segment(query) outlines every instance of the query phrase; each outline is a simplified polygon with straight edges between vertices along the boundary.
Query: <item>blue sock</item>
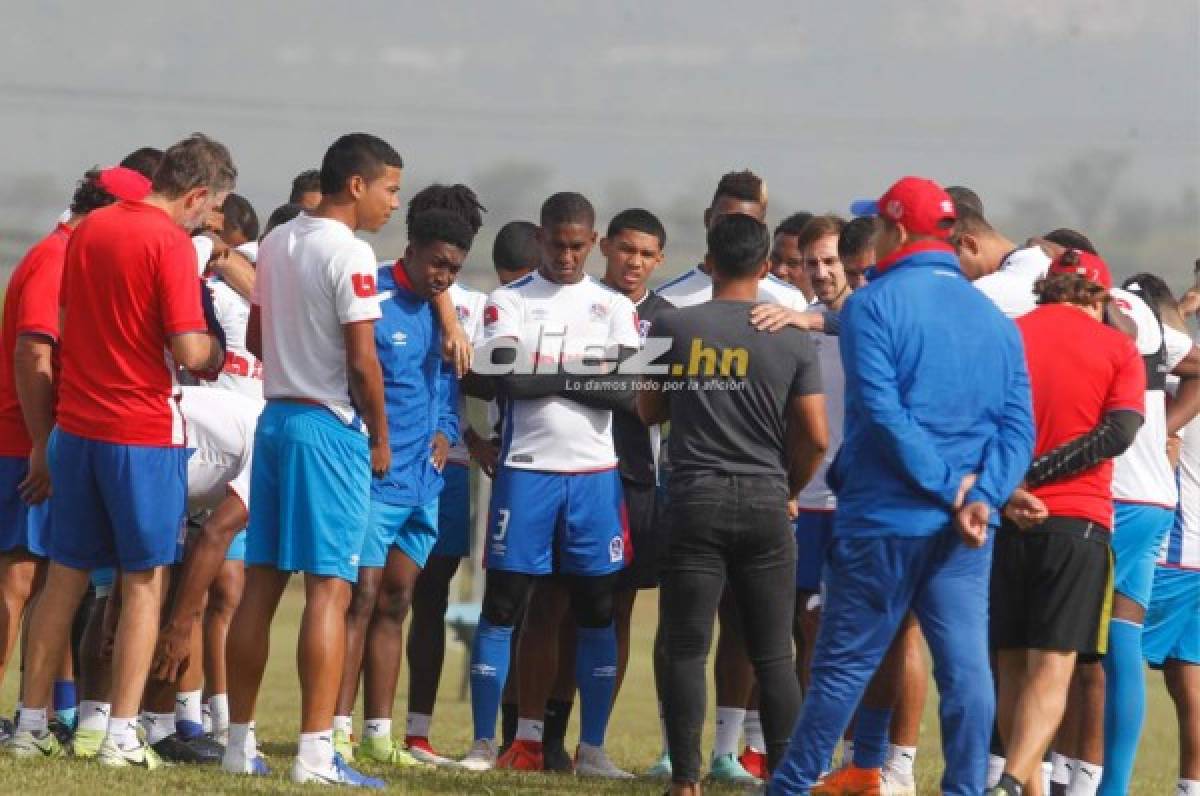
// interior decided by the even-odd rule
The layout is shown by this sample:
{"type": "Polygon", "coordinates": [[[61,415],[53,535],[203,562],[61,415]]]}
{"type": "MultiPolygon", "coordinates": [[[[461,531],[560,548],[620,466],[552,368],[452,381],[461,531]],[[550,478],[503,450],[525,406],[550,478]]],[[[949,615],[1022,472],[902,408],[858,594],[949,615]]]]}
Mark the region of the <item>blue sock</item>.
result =
{"type": "Polygon", "coordinates": [[[1106,678],[1104,770],[1098,794],[1105,796],[1128,793],[1139,739],[1145,715],[1145,679],[1141,640],[1142,626],[1125,620],[1113,619],[1109,626],[1109,650],[1103,661],[1106,678]]]}
{"type": "Polygon", "coordinates": [[[53,705],[55,716],[64,724],[73,729],[77,718],[77,698],[75,682],[68,680],[56,680],[53,687],[53,705]]]}
{"type": "Polygon", "coordinates": [[[577,628],[576,678],[580,696],[580,741],[596,747],[603,746],[616,686],[617,662],[617,646],[615,628],[611,624],[604,628],[577,628]]]}
{"type": "Polygon", "coordinates": [[[853,758],[854,765],[860,768],[881,768],[887,759],[889,730],[893,711],[889,709],[882,710],[860,707],[854,727],[853,739],[854,743],[853,758]]]}
{"type": "Polygon", "coordinates": [[[474,639],[471,662],[471,698],[475,740],[494,739],[497,716],[508,672],[513,626],[493,626],[485,618],[480,618],[474,639]]]}

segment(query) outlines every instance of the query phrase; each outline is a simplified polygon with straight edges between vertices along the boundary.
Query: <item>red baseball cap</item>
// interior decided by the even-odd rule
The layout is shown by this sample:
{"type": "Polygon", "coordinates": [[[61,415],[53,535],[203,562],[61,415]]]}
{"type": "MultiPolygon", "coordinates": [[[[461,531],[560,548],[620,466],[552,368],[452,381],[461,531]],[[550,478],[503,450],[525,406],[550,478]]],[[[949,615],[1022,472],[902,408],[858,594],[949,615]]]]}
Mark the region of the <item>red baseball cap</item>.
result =
{"type": "Polygon", "coordinates": [[[945,239],[951,235],[954,221],[957,217],[953,201],[943,188],[933,181],[918,177],[908,176],[896,181],[879,200],[859,200],[851,204],[851,212],[857,216],[880,216],[902,225],[909,233],[945,239]]]}
{"type": "Polygon", "coordinates": [[[126,167],[117,166],[105,169],[100,172],[98,183],[101,188],[119,200],[140,201],[149,194],[152,184],[150,180],[139,172],[126,167]]]}
{"type": "Polygon", "coordinates": [[[1081,275],[1107,289],[1112,287],[1112,278],[1107,265],[1099,256],[1086,252],[1074,249],[1068,249],[1054,259],[1048,269],[1048,273],[1053,274],[1057,273],[1081,275]]]}

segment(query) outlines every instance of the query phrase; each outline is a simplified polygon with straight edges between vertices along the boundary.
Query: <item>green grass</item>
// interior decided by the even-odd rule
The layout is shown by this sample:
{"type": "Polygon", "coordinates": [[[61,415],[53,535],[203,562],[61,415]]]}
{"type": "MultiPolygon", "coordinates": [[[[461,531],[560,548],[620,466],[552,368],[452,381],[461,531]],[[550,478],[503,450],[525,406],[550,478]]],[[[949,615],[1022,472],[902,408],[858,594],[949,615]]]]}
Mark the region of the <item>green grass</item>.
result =
{"type": "MultiPolygon", "coordinates": [[[[112,771],[84,761],[19,761],[0,758],[0,793],[51,792],[65,794],[144,792],[149,788],[162,793],[246,793],[313,792],[290,784],[285,777],[295,746],[299,708],[294,659],[301,595],[296,578],[278,613],[272,639],[272,653],[258,709],[259,737],[274,773],[268,778],[231,777],[210,769],[176,767],[153,773],[112,771]]],[[[630,770],[641,771],[658,756],[660,746],[657,714],[648,659],[655,618],[653,595],[643,594],[635,616],[633,660],[611,724],[608,744],[615,762],[630,770]]],[[[501,772],[479,775],[438,770],[416,774],[390,770],[385,766],[363,765],[364,771],[387,778],[392,793],[660,794],[662,784],[644,780],[633,783],[610,783],[548,775],[535,777],[501,772]]],[[[1132,794],[1171,793],[1176,779],[1177,743],[1174,714],[1158,673],[1149,674],[1149,707],[1132,794]]],[[[466,659],[462,645],[450,642],[433,731],[434,746],[447,755],[460,756],[469,747],[471,731],[469,703],[459,698],[459,685],[466,659]]],[[[941,761],[937,737],[936,702],[931,689],[918,764],[920,793],[936,793],[941,761]]],[[[0,703],[7,713],[15,699],[15,673],[11,674],[0,691],[0,703]]],[[[406,675],[403,671],[395,715],[398,732],[403,732],[406,675]]],[[[705,749],[711,748],[711,734],[706,734],[705,749]]],[[[578,729],[573,721],[570,738],[578,729]]]]}

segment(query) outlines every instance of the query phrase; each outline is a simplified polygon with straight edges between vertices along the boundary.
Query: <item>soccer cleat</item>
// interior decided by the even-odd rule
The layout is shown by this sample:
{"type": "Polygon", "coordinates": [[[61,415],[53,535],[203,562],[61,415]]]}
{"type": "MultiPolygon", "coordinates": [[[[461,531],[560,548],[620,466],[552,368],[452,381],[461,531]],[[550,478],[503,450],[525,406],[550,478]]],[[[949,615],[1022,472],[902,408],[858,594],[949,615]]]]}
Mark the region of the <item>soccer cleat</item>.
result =
{"type": "Polygon", "coordinates": [[[664,752],[656,762],[649,767],[645,773],[646,777],[657,779],[671,779],[673,772],[673,767],[668,753],[664,752]]]}
{"type": "Polygon", "coordinates": [[[765,753],[750,746],[746,746],[742,754],[738,757],[738,761],[747,772],[759,779],[764,781],[767,777],[767,757],[765,753]]]}
{"type": "Polygon", "coordinates": [[[341,755],[344,761],[354,762],[354,753],[351,735],[343,731],[335,729],[333,732],[333,746],[336,754],[341,755]]]}
{"type": "Polygon", "coordinates": [[[380,779],[364,775],[348,765],[340,754],[335,753],[333,760],[328,768],[320,769],[311,768],[298,757],[293,760],[290,773],[292,782],[299,784],[322,784],[379,789],[386,787],[386,783],[380,779]]]}
{"type": "Polygon", "coordinates": [[[478,739],[473,744],[467,755],[456,764],[458,768],[475,772],[486,772],[495,768],[497,761],[497,750],[494,739],[478,739]]]}
{"type": "Polygon", "coordinates": [[[15,725],[13,721],[7,718],[0,717],[0,743],[6,742],[12,737],[15,732],[15,725]]]}
{"type": "Polygon", "coordinates": [[[544,770],[544,760],[542,744],[538,742],[523,740],[514,740],[511,746],[496,760],[496,769],[540,772],[544,770]]]}
{"type": "Polygon", "coordinates": [[[734,755],[732,753],[714,757],[711,761],[708,776],[708,781],[742,785],[753,785],[760,784],[761,780],[746,770],[734,755]]]}
{"type": "Polygon", "coordinates": [[[59,741],[64,748],[68,748],[74,735],[74,729],[67,723],[61,720],[57,716],[49,720],[48,725],[49,730],[59,741]]]}
{"type": "Polygon", "coordinates": [[[41,758],[60,757],[64,755],[65,751],[57,737],[47,730],[37,734],[30,731],[23,731],[17,730],[5,744],[5,751],[11,756],[21,758],[41,758]]]}
{"type": "Polygon", "coordinates": [[[411,736],[406,736],[404,744],[405,748],[411,756],[420,761],[435,766],[443,767],[455,765],[455,761],[440,755],[432,747],[427,737],[411,736]]]}
{"type": "Polygon", "coordinates": [[[603,747],[596,747],[581,743],[577,749],[575,760],[575,772],[578,776],[620,780],[630,780],[635,778],[633,774],[625,771],[616,766],[609,758],[603,747]]]}
{"type": "Polygon", "coordinates": [[[565,773],[571,773],[575,770],[572,758],[561,743],[547,744],[543,743],[543,762],[544,770],[548,772],[565,773]]]}
{"type": "Polygon", "coordinates": [[[433,768],[432,764],[419,760],[416,756],[401,747],[389,736],[366,737],[358,747],[359,758],[403,767],[424,768],[433,768]]]}
{"type": "Polygon", "coordinates": [[[163,760],[174,763],[193,764],[217,764],[221,762],[225,749],[206,736],[202,735],[186,740],[175,733],[161,739],[151,746],[154,750],[163,760]]]}
{"type": "Polygon", "coordinates": [[[91,759],[95,758],[106,735],[106,730],[78,729],[74,734],[70,748],[72,756],[82,759],[91,759]]]}
{"type": "Polygon", "coordinates": [[[885,769],[882,773],[880,790],[881,796],[917,796],[915,781],[912,777],[906,777],[899,774],[885,769]]]}
{"type": "Polygon", "coordinates": [[[140,738],[137,746],[128,749],[121,747],[111,736],[104,739],[95,758],[101,765],[118,768],[129,767],[139,767],[154,771],[162,766],[163,762],[153,748],[140,738]]]}
{"type": "Polygon", "coordinates": [[[860,768],[851,763],[830,773],[811,789],[812,796],[882,796],[882,774],[879,768],[860,768]]]}
{"type": "Polygon", "coordinates": [[[261,776],[267,776],[270,772],[265,760],[260,754],[256,754],[252,757],[247,757],[243,751],[227,746],[221,761],[221,770],[227,773],[261,776]]]}

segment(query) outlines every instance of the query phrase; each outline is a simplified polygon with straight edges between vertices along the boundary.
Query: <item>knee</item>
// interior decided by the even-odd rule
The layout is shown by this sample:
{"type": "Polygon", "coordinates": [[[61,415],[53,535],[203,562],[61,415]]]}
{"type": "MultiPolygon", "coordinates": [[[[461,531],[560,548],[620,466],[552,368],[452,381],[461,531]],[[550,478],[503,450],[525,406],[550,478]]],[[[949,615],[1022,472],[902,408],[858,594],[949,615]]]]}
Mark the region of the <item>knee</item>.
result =
{"type": "Polygon", "coordinates": [[[376,608],[376,615],[394,623],[402,623],[412,602],[413,596],[413,586],[409,584],[388,587],[380,592],[376,608]]]}
{"type": "Polygon", "coordinates": [[[514,626],[523,608],[531,577],[523,574],[497,571],[493,571],[488,574],[482,609],[482,617],[492,626],[509,627],[514,626]]]}
{"type": "Polygon", "coordinates": [[[354,588],[347,613],[347,618],[352,621],[356,620],[360,621],[369,619],[374,610],[379,598],[379,591],[378,584],[361,581],[354,588]]]}
{"type": "Polygon", "coordinates": [[[613,624],[614,612],[614,595],[617,576],[614,574],[595,577],[571,576],[570,585],[572,609],[577,625],[584,628],[605,628],[613,624]]]}

